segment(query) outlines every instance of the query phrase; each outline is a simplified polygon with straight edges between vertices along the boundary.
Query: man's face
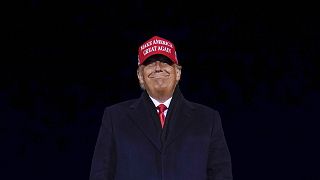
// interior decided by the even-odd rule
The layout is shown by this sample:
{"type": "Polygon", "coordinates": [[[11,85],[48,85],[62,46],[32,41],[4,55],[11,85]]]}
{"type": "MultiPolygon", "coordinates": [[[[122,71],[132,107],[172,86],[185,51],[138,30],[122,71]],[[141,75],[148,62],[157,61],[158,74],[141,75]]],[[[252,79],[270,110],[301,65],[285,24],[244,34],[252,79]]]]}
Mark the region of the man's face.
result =
{"type": "Polygon", "coordinates": [[[152,60],[140,66],[138,70],[138,78],[141,85],[142,83],[144,87],[149,94],[150,95],[155,98],[162,98],[162,97],[166,98],[171,97],[175,88],[177,84],[180,79],[181,73],[181,69],[177,66],[179,65],[169,63],[164,61],[154,60],[152,60]]]}

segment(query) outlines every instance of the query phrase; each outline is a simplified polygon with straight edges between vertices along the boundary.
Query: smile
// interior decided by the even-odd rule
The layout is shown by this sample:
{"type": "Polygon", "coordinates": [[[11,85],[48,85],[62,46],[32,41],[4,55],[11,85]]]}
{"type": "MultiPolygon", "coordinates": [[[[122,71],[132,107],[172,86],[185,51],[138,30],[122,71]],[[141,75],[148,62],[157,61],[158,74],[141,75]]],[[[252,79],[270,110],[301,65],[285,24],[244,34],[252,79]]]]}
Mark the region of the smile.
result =
{"type": "Polygon", "coordinates": [[[171,75],[167,73],[153,73],[148,76],[150,78],[167,78],[171,75]]]}

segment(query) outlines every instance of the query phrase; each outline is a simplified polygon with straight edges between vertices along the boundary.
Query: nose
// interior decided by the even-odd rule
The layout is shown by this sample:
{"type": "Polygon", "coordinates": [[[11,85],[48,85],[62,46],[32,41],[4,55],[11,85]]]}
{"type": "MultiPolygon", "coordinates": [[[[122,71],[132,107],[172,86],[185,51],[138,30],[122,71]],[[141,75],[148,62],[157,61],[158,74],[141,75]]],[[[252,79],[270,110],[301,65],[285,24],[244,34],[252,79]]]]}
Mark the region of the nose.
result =
{"type": "Polygon", "coordinates": [[[160,71],[161,69],[161,62],[160,61],[156,61],[155,64],[155,69],[156,71],[160,71]]]}

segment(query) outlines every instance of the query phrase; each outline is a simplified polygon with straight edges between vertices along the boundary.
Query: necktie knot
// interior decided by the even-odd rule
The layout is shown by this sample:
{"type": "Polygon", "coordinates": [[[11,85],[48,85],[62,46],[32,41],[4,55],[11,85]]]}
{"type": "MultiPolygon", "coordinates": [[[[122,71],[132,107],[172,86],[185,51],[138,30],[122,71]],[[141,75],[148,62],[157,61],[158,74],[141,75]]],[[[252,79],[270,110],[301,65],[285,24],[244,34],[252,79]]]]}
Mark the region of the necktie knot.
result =
{"type": "Polygon", "coordinates": [[[167,108],[164,104],[159,104],[157,107],[160,113],[164,112],[167,108]]]}

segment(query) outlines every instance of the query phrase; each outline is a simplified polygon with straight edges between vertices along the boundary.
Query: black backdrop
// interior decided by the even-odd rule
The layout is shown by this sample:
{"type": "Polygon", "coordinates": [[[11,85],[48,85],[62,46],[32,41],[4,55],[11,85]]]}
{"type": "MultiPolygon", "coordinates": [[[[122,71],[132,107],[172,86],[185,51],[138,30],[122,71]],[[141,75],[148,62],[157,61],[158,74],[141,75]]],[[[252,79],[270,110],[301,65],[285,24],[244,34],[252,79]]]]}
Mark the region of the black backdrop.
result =
{"type": "Polygon", "coordinates": [[[221,113],[225,133],[233,160],[234,179],[241,180],[288,179],[311,180],[320,179],[319,171],[319,124],[318,101],[320,100],[317,61],[319,57],[319,16],[313,9],[267,8],[258,7],[244,9],[183,2],[154,2],[132,1],[128,3],[112,1],[87,1],[69,2],[59,1],[49,2],[33,0],[31,4],[19,4],[9,15],[9,52],[8,60],[1,68],[0,104],[1,112],[1,129],[2,179],[88,179],[92,155],[104,107],[124,100],[139,97],[141,92],[136,78],[137,56],[137,47],[153,35],[159,35],[172,41],[177,47],[178,58],[183,67],[180,88],[187,99],[213,107],[221,113]]]}

